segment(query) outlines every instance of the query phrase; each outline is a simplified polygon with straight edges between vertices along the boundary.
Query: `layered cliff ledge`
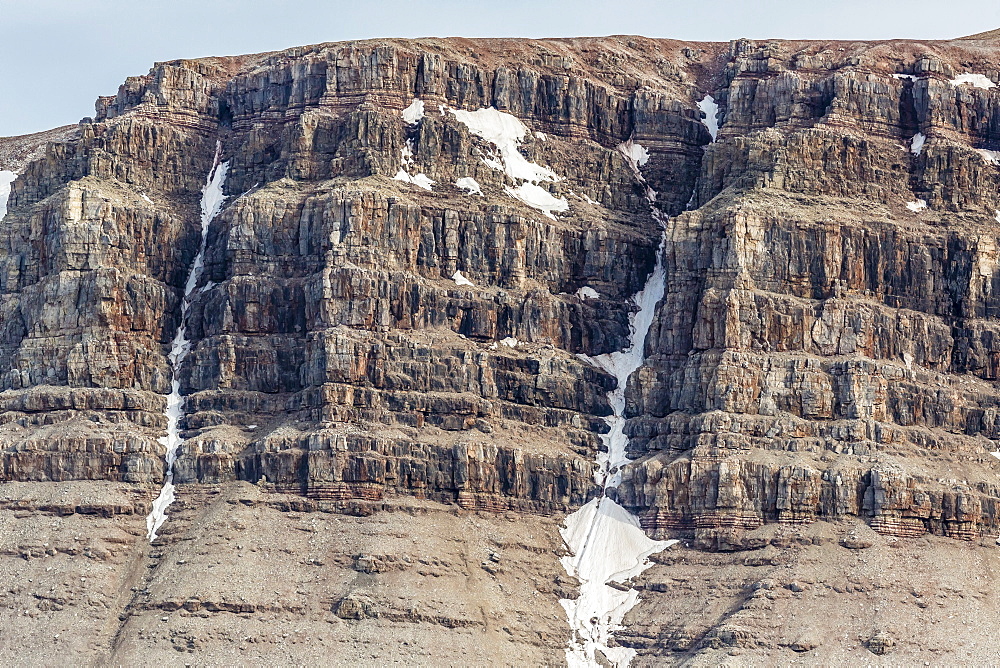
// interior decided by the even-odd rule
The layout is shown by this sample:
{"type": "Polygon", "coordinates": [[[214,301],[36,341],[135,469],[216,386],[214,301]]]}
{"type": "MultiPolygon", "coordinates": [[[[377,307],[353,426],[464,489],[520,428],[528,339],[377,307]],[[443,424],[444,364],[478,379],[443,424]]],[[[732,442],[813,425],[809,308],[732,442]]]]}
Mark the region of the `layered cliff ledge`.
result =
{"type": "MultiPolygon", "coordinates": [[[[626,389],[630,458],[615,496],[657,538],[679,537],[710,551],[764,550],[773,526],[844,522],[910,541],[928,533],[988,545],[1000,530],[999,387],[1000,46],[988,35],[949,42],[684,42],[631,37],[542,40],[380,40],[318,45],[259,55],[164,62],[98,101],[95,118],[42,136],[0,139],[0,168],[18,172],[0,228],[0,482],[113,484],[141,512],[164,477],[164,407],[172,376],[167,357],[179,320],[184,283],[200,243],[199,196],[218,146],[229,165],[225,207],[208,229],[205,269],[187,320],[192,349],[179,376],[187,410],[175,478],[194,500],[254,483],[252,496],[342,513],[429,503],[438,511],[532,514],[555,565],[560,517],[602,492],[592,476],[614,378],[579,358],[620,350],[629,339],[630,298],[645,284],[664,232],[646,200],[651,188],[665,219],[666,290],[646,341],[646,361],[626,389]]],[[[690,643],[664,625],[662,644],[641,630],[626,639],[645,657],[693,655],[724,643],[703,628],[690,643]]],[[[550,608],[563,585],[543,586],[550,608]]],[[[525,661],[550,660],[532,648],[525,661]]]]}

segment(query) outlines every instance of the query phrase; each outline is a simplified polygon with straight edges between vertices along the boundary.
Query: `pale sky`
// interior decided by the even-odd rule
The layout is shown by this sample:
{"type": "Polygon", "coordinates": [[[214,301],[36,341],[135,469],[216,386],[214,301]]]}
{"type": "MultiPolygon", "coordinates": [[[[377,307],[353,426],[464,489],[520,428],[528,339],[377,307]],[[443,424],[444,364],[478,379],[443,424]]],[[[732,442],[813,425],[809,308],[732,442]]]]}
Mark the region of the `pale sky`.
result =
{"type": "Polygon", "coordinates": [[[155,61],[259,52],[321,42],[380,37],[462,36],[475,37],[556,37],[628,34],[721,42],[736,38],[896,39],[947,39],[1000,27],[1000,3],[996,0],[701,0],[583,0],[579,1],[475,0],[281,0],[245,2],[234,0],[0,0],[0,136],[23,134],[68,124],[92,114],[95,97],[114,93],[127,76],[145,74],[155,61]]]}

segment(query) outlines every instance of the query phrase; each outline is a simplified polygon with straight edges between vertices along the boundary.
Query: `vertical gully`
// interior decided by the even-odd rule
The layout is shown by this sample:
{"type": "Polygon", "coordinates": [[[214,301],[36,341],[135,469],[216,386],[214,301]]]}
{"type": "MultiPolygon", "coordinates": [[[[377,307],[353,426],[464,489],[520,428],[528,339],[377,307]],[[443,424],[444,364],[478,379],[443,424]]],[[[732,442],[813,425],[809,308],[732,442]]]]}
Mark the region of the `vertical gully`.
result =
{"type": "Polygon", "coordinates": [[[222,142],[218,142],[213,163],[202,192],[201,207],[201,229],[200,246],[187,278],[181,309],[181,317],[168,358],[172,369],[171,391],[167,398],[165,413],[167,420],[167,434],[158,440],[166,449],[166,474],[164,484],[147,517],[147,537],[150,542],[156,539],[158,530],[167,518],[166,509],[175,500],[175,488],[173,482],[173,469],[179,447],[183,442],[179,430],[179,424],[184,415],[184,399],[180,391],[180,372],[185,359],[191,348],[191,343],[187,337],[187,319],[193,294],[203,272],[207,235],[210,223],[218,215],[226,198],[222,191],[228,169],[228,162],[219,162],[222,142]]]}
{"type": "MultiPolygon", "coordinates": [[[[566,518],[561,534],[571,554],[561,560],[566,571],[581,582],[579,598],[560,600],[567,614],[573,633],[565,653],[570,668],[601,666],[596,652],[617,668],[627,667],[637,653],[634,649],[615,645],[612,641],[613,632],[622,628],[625,615],[638,603],[638,592],[625,584],[650,566],[649,556],[674,544],[677,540],[657,541],[649,538],[640,527],[638,518],[606,494],[589,502],[566,518]]],[[[630,462],[626,453],[629,438],[624,433],[625,388],[632,373],[643,365],[645,342],[658,304],[665,292],[665,272],[663,255],[668,219],[656,206],[656,192],[646,183],[647,197],[654,217],[664,231],[656,256],[656,263],[643,288],[631,298],[638,309],[630,315],[630,339],[627,349],[593,357],[581,355],[584,360],[614,376],[618,386],[607,395],[614,414],[606,418],[610,430],[600,437],[605,447],[597,458],[598,470],[595,477],[607,493],[621,483],[621,468],[630,462]]],[[[618,146],[640,182],[645,183],[639,168],[649,157],[643,146],[631,140],[618,146]]],[[[708,119],[703,120],[714,142],[718,131],[718,107],[711,96],[706,96],[698,105],[708,119]]]]}

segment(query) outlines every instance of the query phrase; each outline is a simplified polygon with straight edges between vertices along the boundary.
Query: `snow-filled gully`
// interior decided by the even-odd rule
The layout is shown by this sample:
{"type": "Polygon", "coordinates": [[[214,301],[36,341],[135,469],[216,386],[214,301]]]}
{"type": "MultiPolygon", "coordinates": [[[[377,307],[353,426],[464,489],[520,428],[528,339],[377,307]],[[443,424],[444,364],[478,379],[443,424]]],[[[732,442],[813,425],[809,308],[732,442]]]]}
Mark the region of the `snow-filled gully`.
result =
{"type": "Polygon", "coordinates": [[[175,488],[173,482],[173,469],[179,447],[183,441],[179,432],[179,423],[184,415],[184,399],[180,392],[179,374],[185,359],[190,350],[190,342],[187,336],[187,318],[192,296],[203,272],[207,235],[210,223],[220,211],[226,198],[222,191],[228,169],[228,162],[219,162],[222,145],[217,145],[215,158],[202,192],[201,207],[201,236],[199,249],[188,275],[182,302],[180,323],[174,338],[168,358],[172,369],[171,391],[167,398],[165,413],[167,420],[167,434],[158,440],[166,448],[166,463],[167,469],[164,484],[147,517],[147,538],[151,542],[157,538],[157,532],[167,518],[166,510],[175,498],[175,488]]]}
{"type": "MultiPolygon", "coordinates": [[[[620,586],[652,564],[646,558],[677,541],[658,541],[650,539],[639,526],[638,518],[606,495],[592,500],[567,518],[561,533],[572,554],[561,559],[564,569],[582,582],[578,599],[562,599],[573,633],[566,655],[569,666],[598,666],[595,654],[598,649],[616,666],[627,666],[636,653],[632,648],[609,646],[613,632],[621,627],[624,616],[638,601],[638,591],[620,586]]],[[[642,290],[632,298],[640,309],[630,317],[631,333],[630,347],[625,350],[586,359],[592,364],[609,372],[618,379],[617,388],[608,394],[614,414],[606,419],[611,430],[601,438],[608,451],[598,455],[598,476],[605,489],[616,487],[621,480],[620,467],[629,462],[625,452],[628,440],[624,432],[625,389],[628,377],[642,365],[645,339],[651,324],[655,307],[664,294],[664,271],[661,258],[662,242],[656,265],[642,290]]]]}
{"type": "MultiPolygon", "coordinates": [[[[565,653],[570,668],[599,666],[597,651],[617,668],[627,666],[637,654],[633,648],[611,645],[614,632],[622,628],[625,615],[638,603],[638,592],[626,583],[650,566],[649,556],[679,541],[675,540],[658,541],[649,538],[640,527],[638,518],[605,494],[589,502],[566,518],[561,534],[571,554],[561,560],[566,571],[581,582],[579,598],[560,600],[567,613],[573,633],[565,653]]],[[[610,428],[601,438],[606,451],[598,454],[597,482],[606,490],[616,488],[621,483],[621,468],[630,462],[626,453],[628,438],[624,432],[625,389],[630,375],[643,365],[645,342],[657,306],[665,292],[665,270],[662,257],[666,233],[666,218],[655,206],[656,192],[646,184],[647,196],[654,216],[664,228],[655,266],[641,291],[632,298],[638,309],[630,315],[630,345],[624,350],[592,357],[581,355],[583,359],[615,376],[618,386],[607,395],[614,414],[605,418],[610,428]]],[[[648,160],[649,153],[639,144],[631,140],[618,146],[639,180],[645,183],[639,168],[648,160]]],[[[718,131],[717,106],[709,95],[698,104],[707,117],[703,121],[715,141],[718,131]]]]}

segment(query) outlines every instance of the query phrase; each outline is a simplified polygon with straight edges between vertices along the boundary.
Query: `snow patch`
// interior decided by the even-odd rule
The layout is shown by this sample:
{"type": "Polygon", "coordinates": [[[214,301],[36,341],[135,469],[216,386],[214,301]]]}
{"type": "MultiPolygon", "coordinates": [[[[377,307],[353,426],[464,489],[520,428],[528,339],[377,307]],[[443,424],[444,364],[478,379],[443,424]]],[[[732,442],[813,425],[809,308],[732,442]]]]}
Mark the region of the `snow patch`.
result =
{"type": "Polygon", "coordinates": [[[458,179],[455,183],[456,186],[467,191],[466,195],[482,195],[481,187],[475,179],[471,177],[463,177],[458,179]]]}
{"type": "Polygon", "coordinates": [[[401,164],[404,166],[408,166],[414,164],[413,153],[413,141],[408,139],[401,151],[401,164]]]}
{"type": "Polygon", "coordinates": [[[600,298],[600,294],[593,288],[589,286],[583,286],[576,291],[576,295],[581,299],[596,299],[600,298]]]}
{"type": "Polygon", "coordinates": [[[460,271],[456,271],[452,277],[456,284],[460,286],[474,286],[474,284],[463,275],[460,271]]]}
{"type": "Polygon", "coordinates": [[[951,80],[950,83],[955,86],[965,84],[970,84],[978,88],[988,89],[996,87],[996,84],[986,76],[982,74],[966,73],[958,76],[951,80]]]}
{"type": "Polygon", "coordinates": [[[547,137],[545,133],[540,131],[536,131],[535,133],[535,137],[543,141],[547,141],[547,137]]]}
{"type": "Polygon", "coordinates": [[[615,147],[626,158],[631,169],[636,177],[646,188],[646,197],[648,202],[652,205],[656,199],[656,193],[647,183],[641,172],[640,167],[642,163],[638,162],[637,158],[648,157],[648,151],[631,138],[615,147]]]}
{"type": "Polygon", "coordinates": [[[471,111],[451,109],[448,110],[474,134],[492,143],[499,150],[500,160],[488,164],[495,169],[497,165],[512,178],[533,182],[561,180],[555,172],[550,169],[529,161],[518,151],[518,145],[526,136],[529,129],[515,116],[490,107],[471,111]]]}
{"type": "Polygon", "coordinates": [[[491,107],[470,111],[451,109],[442,106],[442,111],[448,110],[475,135],[491,143],[497,151],[497,156],[485,156],[480,159],[490,168],[503,172],[515,182],[520,181],[520,185],[505,188],[507,193],[526,204],[541,211],[547,216],[554,219],[553,212],[564,212],[570,207],[566,198],[556,197],[537,184],[541,182],[554,182],[562,180],[553,170],[530,161],[521,154],[518,146],[528,133],[528,129],[517,117],[491,107]]]}
{"type": "Polygon", "coordinates": [[[548,217],[554,220],[555,216],[552,212],[566,212],[569,207],[568,201],[564,198],[554,196],[542,187],[530,182],[525,182],[514,188],[506,186],[505,191],[510,195],[530,206],[539,210],[548,217]]]}
{"type": "Polygon", "coordinates": [[[915,75],[895,73],[891,75],[896,79],[905,80],[915,81],[918,79],[915,75]]]}
{"type": "Polygon", "coordinates": [[[918,200],[906,203],[906,207],[911,211],[918,212],[927,208],[927,204],[925,200],[919,198],[918,200]]]}
{"type": "MultiPolygon", "coordinates": [[[[990,452],[990,454],[998,459],[1000,459],[1000,448],[996,451],[990,452]]],[[[998,538],[997,543],[1000,544],[1000,538],[998,538]]]]}
{"type": "Polygon", "coordinates": [[[7,210],[7,206],[13,182],[18,175],[13,172],[8,170],[4,170],[0,172],[0,221],[5,217],[7,210]]]}
{"type": "Polygon", "coordinates": [[[713,141],[716,140],[719,128],[718,119],[718,106],[714,99],[711,95],[706,95],[698,104],[699,109],[705,114],[706,118],[700,120],[707,128],[713,141]]]}
{"type": "Polygon", "coordinates": [[[167,518],[166,510],[175,499],[175,487],[173,483],[173,469],[179,448],[183,441],[179,432],[179,424],[184,415],[184,398],[180,392],[179,375],[184,361],[192,346],[186,334],[187,323],[186,319],[190,308],[192,296],[203,271],[207,235],[211,221],[218,215],[226,198],[223,188],[228,170],[229,162],[220,163],[221,145],[217,143],[215,160],[202,192],[201,209],[201,243],[187,278],[181,312],[180,324],[175,334],[168,357],[172,372],[171,391],[167,398],[165,414],[167,418],[167,434],[157,440],[165,447],[167,471],[164,484],[147,517],[147,538],[151,542],[157,538],[157,531],[167,518]]]}
{"type": "Polygon", "coordinates": [[[405,122],[410,125],[414,125],[420,122],[424,116],[424,104],[421,100],[414,98],[411,104],[402,111],[402,117],[405,122]]]}
{"type": "Polygon", "coordinates": [[[1000,210],[996,210],[996,213],[995,218],[999,224],[1000,222],[1000,210]]]}
{"type": "Polygon", "coordinates": [[[1000,164],[1000,151],[996,151],[984,149],[976,149],[986,162],[995,165],[1000,164]]]}
{"type": "Polygon", "coordinates": [[[506,347],[512,348],[516,348],[520,343],[517,338],[511,337],[506,337],[499,342],[506,347]]]}
{"type": "Polygon", "coordinates": [[[910,149],[911,153],[915,155],[919,155],[926,141],[926,137],[923,133],[919,133],[915,134],[911,140],[910,149]]]}
{"type": "Polygon", "coordinates": [[[649,538],[640,527],[637,518],[611,499],[603,497],[592,500],[568,517],[560,532],[572,555],[563,557],[561,562],[567,572],[581,580],[580,596],[576,599],[564,599],[560,601],[572,621],[576,635],[566,656],[569,666],[596,666],[595,650],[601,650],[615,666],[626,666],[636,654],[634,649],[623,647],[609,647],[612,632],[621,628],[624,616],[638,601],[638,590],[606,586],[608,582],[623,582],[640,574],[651,565],[647,557],[678,542],[677,540],[657,541],[649,538]]]}
{"type": "Polygon", "coordinates": [[[635,166],[640,167],[645,165],[649,159],[649,152],[640,144],[631,139],[619,145],[619,149],[635,166]]]}
{"type": "Polygon", "coordinates": [[[431,191],[433,185],[437,182],[427,177],[424,173],[419,173],[415,175],[411,175],[401,168],[393,178],[395,180],[401,181],[415,185],[425,190],[431,191]]]}
{"type": "Polygon", "coordinates": [[[141,196],[143,200],[150,204],[154,204],[152,200],[145,193],[141,193],[141,196]]]}
{"type": "Polygon", "coordinates": [[[422,173],[412,175],[406,171],[406,168],[416,163],[413,158],[414,152],[414,145],[412,139],[407,139],[405,144],[401,151],[401,168],[392,179],[415,185],[429,191],[436,182],[422,173]]]}

